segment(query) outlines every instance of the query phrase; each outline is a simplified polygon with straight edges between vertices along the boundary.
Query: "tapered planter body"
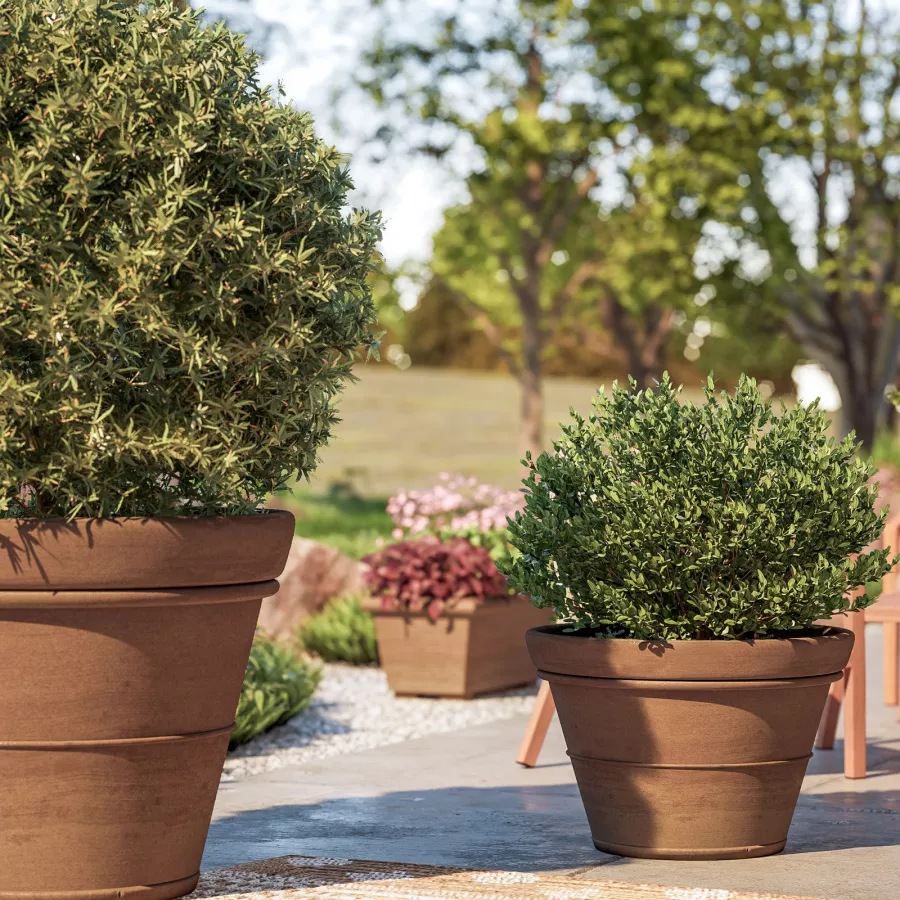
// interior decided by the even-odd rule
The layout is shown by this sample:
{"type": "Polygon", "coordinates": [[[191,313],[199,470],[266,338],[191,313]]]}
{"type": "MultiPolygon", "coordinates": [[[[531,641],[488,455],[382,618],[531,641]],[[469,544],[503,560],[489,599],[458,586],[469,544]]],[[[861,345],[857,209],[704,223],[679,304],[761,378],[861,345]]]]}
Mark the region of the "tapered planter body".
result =
{"type": "Polygon", "coordinates": [[[540,676],[550,683],[596,848],[613,854],[652,858],[719,859],[754,857],[778,853],[784,846],[830,683],[838,679],[849,658],[854,636],[847,630],[830,628],[823,635],[758,641],[689,641],[655,642],[596,638],[563,634],[561,625],[531,629],[527,642],[540,676]]]}
{"type": "Polygon", "coordinates": [[[374,615],[379,656],[391,689],[397,695],[443,696],[467,698],[535,682],[535,672],[525,642],[527,629],[549,622],[550,612],[534,608],[523,595],[509,598],[483,601],[468,599],[457,600],[434,621],[425,613],[412,613],[402,610],[383,610],[379,599],[371,598],[363,604],[374,615]]]}
{"type": "Polygon", "coordinates": [[[84,520],[0,520],[0,759],[0,899],[9,900],[103,900],[128,897],[157,900],[182,896],[194,888],[262,597],[275,593],[293,533],[293,516],[281,511],[257,515],[207,518],[84,520]]]}

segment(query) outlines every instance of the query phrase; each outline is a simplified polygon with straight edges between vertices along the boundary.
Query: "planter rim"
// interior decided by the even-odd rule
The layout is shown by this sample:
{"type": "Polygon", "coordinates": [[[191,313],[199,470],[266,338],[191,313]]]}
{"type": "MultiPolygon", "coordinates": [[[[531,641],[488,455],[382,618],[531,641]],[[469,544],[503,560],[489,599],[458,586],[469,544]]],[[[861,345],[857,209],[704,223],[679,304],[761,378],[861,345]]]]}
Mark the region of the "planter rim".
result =
{"type": "Polygon", "coordinates": [[[33,517],[10,517],[0,519],[0,531],[6,531],[5,524],[10,523],[31,528],[50,526],[57,528],[71,524],[90,523],[103,523],[118,524],[155,522],[184,524],[189,523],[229,522],[236,520],[259,520],[271,516],[285,518],[295,518],[290,511],[278,508],[264,507],[254,512],[241,514],[193,515],[184,515],[168,516],[164,515],[136,516],[78,517],[71,519],[61,516],[33,517]]]}
{"type": "Polygon", "coordinates": [[[195,606],[209,604],[243,603],[247,601],[248,591],[257,597],[263,598],[274,595],[279,590],[279,582],[273,579],[263,582],[227,585],[216,585],[205,587],[89,591],[85,590],[0,590],[0,609],[53,608],[62,609],[154,607],[168,607],[186,605],[195,606]]]}
{"type": "Polygon", "coordinates": [[[854,632],[835,626],[826,626],[821,634],[776,637],[756,640],[691,640],[653,641],[624,638],[606,638],[564,633],[565,624],[531,628],[525,637],[535,665],[548,674],[594,678],[652,681],[761,681],[811,677],[840,673],[854,639],[854,632]]]}
{"type": "Polygon", "coordinates": [[[0,591],[113,591],[170,589],[269,582],[281,574],[293,536],[294,517],[289,511],[268,509],[264,513],[227,516],[163,516],[66,519],[62,517],[0,519],[0,591]]]}
{"type": "Polygon", "coordinates": [[[621,645],[639,645],[643,648],[649,645],[667,647],[680,647],[702,645],[732,646],[749,645],[753,646],[774,644],[778,642],[790,643],[799,642],[821,642],[833,640],[843,634],[852,634],[851,630],[838,626],[821,626],[822,630],[821,634],[803,634],[768,637],[757,639],[715,639],[711,640],[697,639],[674,639],[670,640],[656,639],[652,640],[595,636],[567,633],[563,630],[568,627],[563,623],[534,627],[531,631],[554,635],[567,640],[614,643],[621,645]]]}
{"type": "MultiPolygon", "coordinates": [[[[821,684],[830,684],[842,677],[842,671],[827,674],[781,679],[766,679],[758,681],[742,680],[713,680],[709,681],[685,680],[677,690],[681,693],[712,693],[724,691],[761,690],[776,690],[791,686],[815,686],[821,684]]],[[[633,690],[638,689],[645,693],[657,689],[661,691],[671,691],[672,680],[628,679],[605,678],[604,683],[604,690],[633,690]]],[[[538,670],[537,674],[540,679],[556,684],[564,684],[579,686],[597,680],[591,677],[555,673],[538,670]]]]}

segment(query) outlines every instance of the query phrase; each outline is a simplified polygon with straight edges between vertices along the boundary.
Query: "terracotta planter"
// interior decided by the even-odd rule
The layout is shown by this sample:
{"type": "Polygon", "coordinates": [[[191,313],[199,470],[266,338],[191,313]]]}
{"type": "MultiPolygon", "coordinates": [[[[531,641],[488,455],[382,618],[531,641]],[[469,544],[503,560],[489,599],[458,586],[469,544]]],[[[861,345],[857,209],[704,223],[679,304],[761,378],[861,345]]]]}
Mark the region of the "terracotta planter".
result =
{"type": "Polygon", "coordinates": [[[363,604],[374,615],[380,660],[392,691],[398,695],[442,696],[466,698],[536,682],[535,668],[529,657],[524,637],[529,628],[549,622],[550,612],[534,608],[524,595],[510,598],[480,602],[473,599],[459,600],[434,622],[424,613],[382,610],[379,600],[371,598],[363,604]]]}
{"type": "Polygon", "coordinates": [[[8,900],[101,900],[130,897],[157,900],[182,896],[194,888],[261,600],[275,591],[294,531],[290,513],[270,512],[264,515],[214,518],[83,520],[0,520],[0,707],[0,899],[8,900]]]}
{"type": "Polygon", "coordinates": [[[849,631],[830,627],[824,635],[754,641],[673,641],[669,643],[594,638],[563,634],[561,625],[532,629],[526,638],[540,676],[550,683],[596,848],[608,853],[645,858],[720,859],[755,857],[778,853],[784,846],[830,683],[838,679],[849,658],[854,636],[849,631]]]}

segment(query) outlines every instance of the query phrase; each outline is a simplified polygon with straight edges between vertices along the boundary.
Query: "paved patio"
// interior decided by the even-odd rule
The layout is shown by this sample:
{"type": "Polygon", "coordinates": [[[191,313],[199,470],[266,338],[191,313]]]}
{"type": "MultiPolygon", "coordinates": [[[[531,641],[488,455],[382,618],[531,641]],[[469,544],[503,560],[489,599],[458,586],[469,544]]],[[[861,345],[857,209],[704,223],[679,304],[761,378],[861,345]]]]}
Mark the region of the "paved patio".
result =
{"type": "Polygon", "coordinates": [[[878,900],[900,896],[900,730],[896,709],[883,706],[881,694],[880,626],[870,626],[867,640],[869,663],[869,778],[855,782],[843,779],[841,741],[833,751],[817,752],[811,762],[786,850],[778,856],[751,861],[683,862],[632,860],[599,853],[593,847],[560,730],[554,722],[537,769],[523,770],[513,761],[525,724],[525,716],[266,773],[221,785],[203,869],[290,854],[297,854],[541,872],[576,870],[584,878],[791,894],[833,900],[878,900]]]}

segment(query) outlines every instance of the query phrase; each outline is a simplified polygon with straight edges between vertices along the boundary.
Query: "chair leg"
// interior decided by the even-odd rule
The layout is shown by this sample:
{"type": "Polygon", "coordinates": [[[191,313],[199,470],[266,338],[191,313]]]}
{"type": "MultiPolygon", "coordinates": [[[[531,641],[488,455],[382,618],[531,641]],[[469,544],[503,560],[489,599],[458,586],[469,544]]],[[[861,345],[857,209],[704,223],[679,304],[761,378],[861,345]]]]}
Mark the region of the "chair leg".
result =
{"type": "Polygon", "coordinates": [[[817,749],[829,750],[833,749],[837,725],[844,693],[844,683],[846,676],[846,671],[844,677],[832,683],[823,711],[815,741],[815,745],[817,749]]]}
{"type": "Polygon", "coordinates": [[[524,767],[535,767],[555,710],[555,705],[549,683],[545,681],[541,685],[536,700],[516,761],[524,767]]]}
{"type": "Polygon", "coordinates": [[[846,678],[844,705],[844,760],[845,778],[866,778],[866,684],[865,621],[863,611],[849,614],[848,627],[855,633],[855,640],[848,667],[846,678]]]}
{"type": "Polygon", "coordinates": [[[899,694],[898,687],[898,673],[900,673],[900,623],[886,621],[883,625],[884,645],[884,665],[883,669],[884,683],[884,701],[886,705],[898,705],[899,694]]]}

